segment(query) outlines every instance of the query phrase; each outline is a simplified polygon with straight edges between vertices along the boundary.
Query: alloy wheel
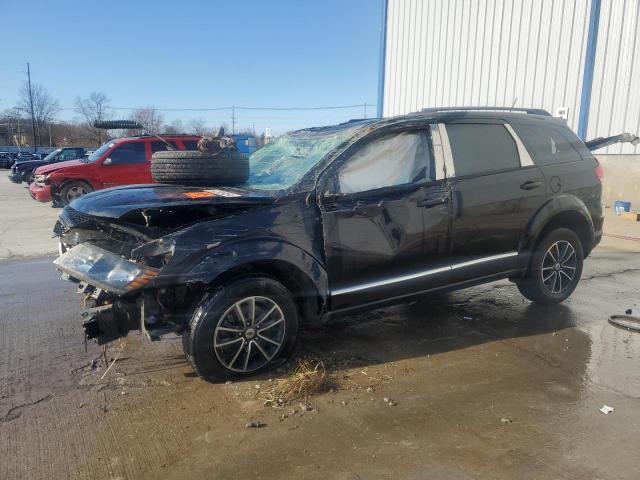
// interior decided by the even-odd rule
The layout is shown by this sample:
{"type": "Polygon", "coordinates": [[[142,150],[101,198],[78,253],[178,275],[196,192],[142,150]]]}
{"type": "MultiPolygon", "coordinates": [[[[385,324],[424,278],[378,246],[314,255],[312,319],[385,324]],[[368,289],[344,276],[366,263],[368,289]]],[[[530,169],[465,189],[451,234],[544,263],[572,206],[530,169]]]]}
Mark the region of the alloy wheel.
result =
{"type": "Polygon", "coordinates": [[[553,294],[560,294],[570,286],[576,274],[577,262],[577,258],[575,250],[573,246],[570,242],[563,240],[559,240],[551,245],[545,254],[542,264],[541,272],[542,282],[546,289],[553,294]]]}
{"type": "Polygon", "coordinates": [[[285,320],[283,312],[279,305],[270,298],[259,296],[250,296],[237,301],[223,313],[214,331],[214,348],[217,358],[224,367],[232,371],[245,373],[260,369],[270,362],[279,352],[284,342],[285,336],[285,320]]]}
{"type": "Polygon", "coordinates": [[[83,186],[77,185],[68,189],[66,196],[67,202],[69,203],[77,198],[78,198],[88,193],[86,189],[83,186]]]}

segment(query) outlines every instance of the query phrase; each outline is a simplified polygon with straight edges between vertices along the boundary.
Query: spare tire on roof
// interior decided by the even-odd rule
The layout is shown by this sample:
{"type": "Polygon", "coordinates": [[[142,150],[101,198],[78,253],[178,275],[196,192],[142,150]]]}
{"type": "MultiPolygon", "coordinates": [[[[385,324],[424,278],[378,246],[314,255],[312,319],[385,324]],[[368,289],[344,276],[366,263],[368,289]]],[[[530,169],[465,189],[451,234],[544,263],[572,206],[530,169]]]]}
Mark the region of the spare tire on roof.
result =
{"type": "Polygon", "coordinates": [[[245,183],[249,177],[249,166],[248,155],[244,154],[232,149],[226,149],[215,154],[192,151],[159,151],[153,154],[151,162],[151,171],[153,179],[159,183],[195,186],[231,186],[245,183]]]}

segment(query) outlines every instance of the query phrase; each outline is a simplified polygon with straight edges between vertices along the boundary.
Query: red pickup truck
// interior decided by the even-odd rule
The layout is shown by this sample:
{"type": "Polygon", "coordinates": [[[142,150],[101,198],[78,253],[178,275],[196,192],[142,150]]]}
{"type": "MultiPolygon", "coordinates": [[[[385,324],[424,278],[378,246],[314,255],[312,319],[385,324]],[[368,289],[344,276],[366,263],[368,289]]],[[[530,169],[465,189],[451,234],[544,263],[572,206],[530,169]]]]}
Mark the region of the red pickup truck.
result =
{"type": "Polygon", "coordinates": [[[163,135],[162,140],[156,136],[145,135],[140,136],[114,139],[104,144],[87,158],[57,163],[40,167],[35,170],[34,180],[30,187],[30,193],[33,199],[42,202],[52,201],[56,204],[67,205],[76,198],[93,191],[128,184],[145,184],[154,183],[151,175],[150,160],[154,152],[167,149],[166,141],[178,150],[196,150],[200,136],[182,135],[163,135]]]}

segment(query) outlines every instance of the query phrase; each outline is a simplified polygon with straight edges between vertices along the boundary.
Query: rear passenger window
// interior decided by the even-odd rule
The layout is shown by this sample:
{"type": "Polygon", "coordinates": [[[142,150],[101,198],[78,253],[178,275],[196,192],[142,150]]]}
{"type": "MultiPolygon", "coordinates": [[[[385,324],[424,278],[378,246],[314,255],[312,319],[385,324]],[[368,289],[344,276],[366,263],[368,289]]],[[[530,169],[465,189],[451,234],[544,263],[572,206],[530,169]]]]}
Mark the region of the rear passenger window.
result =
{"type": "Polygon", "coordinates": [[[520,138],[531,155],[533,160],[536,165],[547,165],[577,161],[582,159],[570,138],[559,130],[542,126],[522,125],[517,124],[512,126],[520,138]]]}
{"type": "MultiPolygon", "coordinates": [[[[160,141],[153,141],[152,143],[151,141],[151,146],[152,154],[158,151],[163,151],[167,150],[167,147],[165,143],[160,141]]],[[[168,141],[168,143],[172,145],[175,150],[178,150],[176,143],[172,141],[168,141]]]]}
{"type": "Polygon", "coordinates": [[[512,137],[503,125],[489,124],[447,124],[446,128],[450,143],[452,152],[456,176],[476,175],[489,173],[503,170],[520,168],[520,161],[516,144],[512,137]]]}
{"type": "Polygon", "coordinates": [[[197,150],[197,144],[198,142],[194,140],[183,140],[183,145],[184,143],[185,150],[197,150]]]}
{"type": "Polygon", "coordinates": [[[128,143],[118,146],[112,151],[109,154],[112,164],[121,164],[144,163],[146,162],[145,142],[136,142],[134,143],[128,143]]]}

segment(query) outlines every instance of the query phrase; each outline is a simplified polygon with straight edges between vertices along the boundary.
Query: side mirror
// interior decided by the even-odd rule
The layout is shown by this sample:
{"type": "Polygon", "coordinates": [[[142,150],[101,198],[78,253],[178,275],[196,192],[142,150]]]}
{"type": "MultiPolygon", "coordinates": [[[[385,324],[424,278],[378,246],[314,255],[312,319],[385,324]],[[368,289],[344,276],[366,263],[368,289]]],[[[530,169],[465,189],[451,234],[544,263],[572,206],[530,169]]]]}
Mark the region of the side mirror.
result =
{"type": "Polygon", "coordinates": [[[112,163],[113,163],[111,158],[107,158],[102,162],[102,166],[103,165],[105,166],[112,165],[112,163]]]}

